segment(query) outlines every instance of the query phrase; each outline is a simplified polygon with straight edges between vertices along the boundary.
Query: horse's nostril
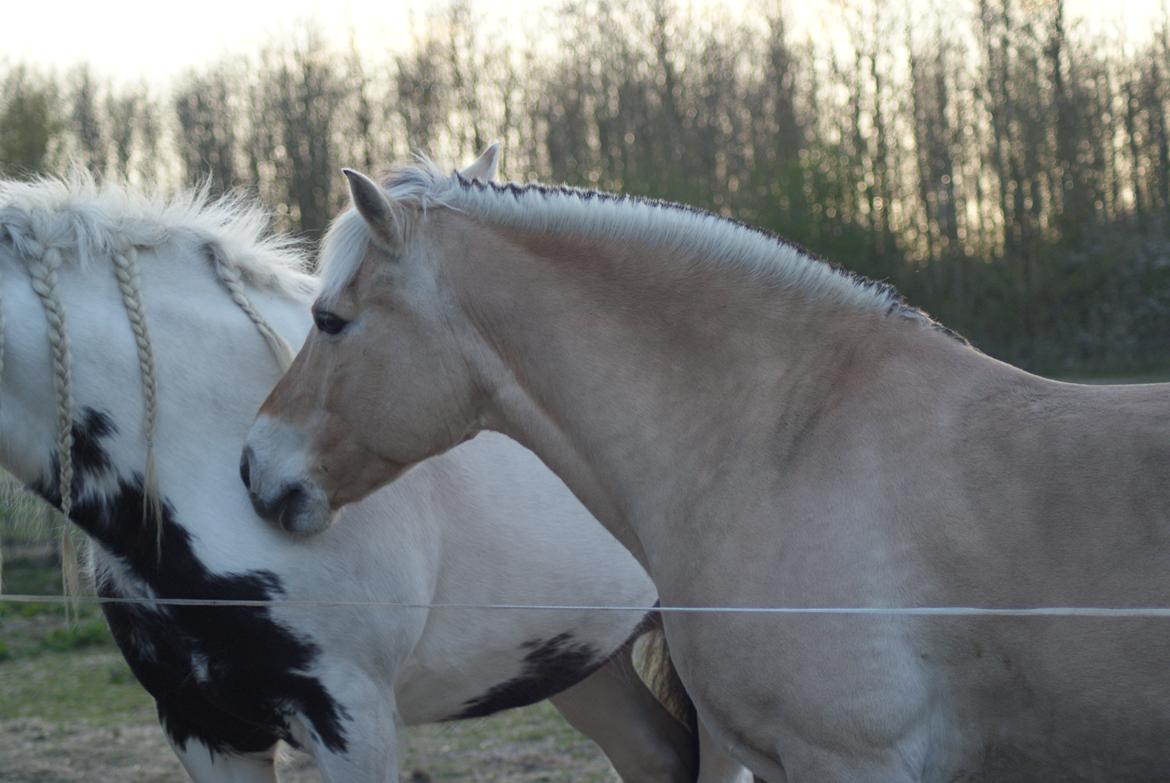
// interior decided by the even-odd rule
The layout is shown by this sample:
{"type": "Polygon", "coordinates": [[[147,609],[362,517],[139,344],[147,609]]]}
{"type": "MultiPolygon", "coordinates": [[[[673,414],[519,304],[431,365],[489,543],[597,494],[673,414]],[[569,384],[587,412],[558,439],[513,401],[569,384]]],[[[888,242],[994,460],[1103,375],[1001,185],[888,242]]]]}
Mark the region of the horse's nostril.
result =
{"type": "Polygon", "coordinates": [[[308,499],[308,494],[300,484],[294,484],[286,489],[276,506],[275,518],[280,527],[290,532],[295,532],[293,525],[308,499]]]}
{"type": "Polygon", "coordinates": [[[245,447],[242,454],[239,469],[241,479],[246,489],[251,490],[250,469],[250,463],[251,451],[250,447],[245,447]]]}

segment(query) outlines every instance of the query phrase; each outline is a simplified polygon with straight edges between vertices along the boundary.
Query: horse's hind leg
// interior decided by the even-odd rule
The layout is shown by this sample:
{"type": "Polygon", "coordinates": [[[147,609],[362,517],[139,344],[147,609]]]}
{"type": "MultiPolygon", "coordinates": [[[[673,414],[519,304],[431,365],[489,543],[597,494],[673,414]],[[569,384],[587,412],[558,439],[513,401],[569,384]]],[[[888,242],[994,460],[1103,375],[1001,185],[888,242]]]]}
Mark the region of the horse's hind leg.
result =
{"type": "Polygon", "coordinates": [[[627,651],[622,651],[590,676],[550,700],[572,726],[595,742],[611,762],[623,783],[692,783],[695,779],[695,740],[686,727],[667,710],[644,684],[633,667],[627,651]]]}
{"type": "Polygon", "coordinates": [[[197,740],[189,739],[181,746],[168,736],[168,740],[187,773],[195,783],[276,783],[275,760],[276,746],[257,754],[235,754],[228,752],[215,752],[197,740]]]}
{"type": "Polygon", "coordinates": [[[693,716],[693,706],[673,667],[661,628],[655,624],[640,637],[644,643],[639,655],[642,667],[659,692],[673,704],[676,712],[690,712],[691,726],[674,715],[646,685],[634,666],[634,639],[613,656],[607,664],[576,685],[550,699],[571,725],[596,742],[611,762],[624,783],[746,783],[750,778],[746,770],[701,732],[693,716]]]}

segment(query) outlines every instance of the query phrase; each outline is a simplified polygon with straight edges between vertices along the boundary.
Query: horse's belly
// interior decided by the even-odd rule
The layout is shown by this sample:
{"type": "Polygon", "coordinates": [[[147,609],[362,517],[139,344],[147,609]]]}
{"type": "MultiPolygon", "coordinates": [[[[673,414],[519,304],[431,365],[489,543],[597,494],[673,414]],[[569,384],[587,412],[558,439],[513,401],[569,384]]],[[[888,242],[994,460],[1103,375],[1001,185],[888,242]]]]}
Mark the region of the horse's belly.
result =
{"type": "Polygon", "coordinates": [[[961,769],[973,780],[1166,780],[1170,765],[1170,671],[1164,666],[1170,649],[1170,627],[1157,618],[1105,619],[1059,618],[1001,618],[983,623],[984,644],[979,648],[968,638],[968,661],[955,660],[940,682],[939,695],[950,699],[951,729],[956,734],[975,732],[981,739],[978,747],[969,747],[961,769]]]}
{"type": "Polygon", "coordinates": [[[775,762],[793,780],[839,779],[844,769],[848,779],[928,781],[1165,780],[1170,767],[1170,658],[1170,625],[1156,619],[914,617],[742,615],[687,615],[667,617],[667,632],[681,673],[705,720],[730,745],[775,762]]]}
{"type": "Polygon", "coordinates": [[[645,613],[607,612],[550,612],[515,610],[495,610],[486,624],[484,610],[442,609],[442,623],[432,623],[426,635],[402,667],[395,688],[399,711],[408,724],[484,716],[506,709],[534,703],[554,695],[582,680],[602,665],[637,632],[645,613]]]}

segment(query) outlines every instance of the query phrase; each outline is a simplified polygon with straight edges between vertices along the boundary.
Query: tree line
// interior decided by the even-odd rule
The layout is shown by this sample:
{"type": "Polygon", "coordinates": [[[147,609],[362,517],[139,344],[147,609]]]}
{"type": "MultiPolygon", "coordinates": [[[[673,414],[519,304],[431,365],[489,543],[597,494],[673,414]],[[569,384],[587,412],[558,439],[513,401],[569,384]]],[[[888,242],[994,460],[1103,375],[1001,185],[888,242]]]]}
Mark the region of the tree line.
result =
{"type": "Polygon", "coordinates": [[[506,175],[642,194],[693,204],[770,229],[862,274],[882,279],[992,355],[1046,372],[1170,364],[1170,24],[1165,11],[1142,39],[1088,30],[1071,20],[1062,0],[969,0],[964,4],[857,2],[826,4],[827,33],[792,34],[782,7],[760,1],[736,15],[711,4],[691,5],[679,0],[563,0],[542,23],[551,33],[519,41],[492,29],[485,10],[470,0],[457,0],[412,25],[412,46],[390,54],[330,44],[308,25],[285,41],[188,72],[164,89],[110,84],[83,67],[61,75],[10,62],[0,67],[0,171],[10,176],[58,171],[75,159],[101,175],[168,183],[209,180],[214,190],[252,190],[275,211],[277,227],[316,237],[345,200],[339,165],[375,170],[418,149],[445,162],[468,159],[492,140],[503,140],[506,175]]]}

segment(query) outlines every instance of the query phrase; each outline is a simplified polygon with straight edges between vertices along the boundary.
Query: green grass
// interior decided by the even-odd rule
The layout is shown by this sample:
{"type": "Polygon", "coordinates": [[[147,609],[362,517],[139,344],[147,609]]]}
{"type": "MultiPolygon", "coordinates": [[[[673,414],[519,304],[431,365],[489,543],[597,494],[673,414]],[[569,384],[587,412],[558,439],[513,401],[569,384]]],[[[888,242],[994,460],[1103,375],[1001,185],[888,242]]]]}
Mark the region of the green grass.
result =
{"type": "MultiPolygon", "coordinates": [[[[0,600],[0,660],[15,660],[50,652],[63,652],[93,648],[116,649],[98,607],[90,605],[82,605],[71,611],[67,623],[65,607],[58,603],[6,603],[0,600]]],[[[5,591],[15,594],[42,595],[61,595],[60,571],[57,565],[38,556],[30,558],[10,558],[5,571],[6,576],[5,591]]]]}
{"type": "Polygon", "coordinates": [[[610,768],[594,745],[569,726],[548,702],[495,715],[488,718],[409,728],[402,768],[406,772],[421,768],[435,781],[487,781],[499,779],[524,779],[581,783],[611,783],[615,778],[610,768]]]}
{"type": "MultiPolygon", "coordinates": [[[[116,648],[97,606],[79,606],[66,621],[65,607],[58,603],[0,603],[0,720],[27,717],[56,721],[84,720],[107,726],[127,720],[153,719],[152,701],[133,678],[116,648]]],[[[30,508],[22,497],[0,513],[0,538],[6,542],[3,591],[14,594],[57,596],[62,592],[60,568],[53,555],[56,532],[45,525],[34,505],[32,520],[25,518],[30,508]]],[[[0,493],[0,498],[12,500],[12,493],[0,493]]]]}
{"type": "Polygon", "coordinates": [[[40,648],[45,651],[58,652],[65,652],[93,647],[111,646],[113,642],[105,622],[100,619],[92,619],[70,624],[64,627],[53,629],[43,635],[40,640],[40,648]]]}
{"type": "Polygon", "coordinates": [[[154,720],[153,701],[135,680],[119,653],[113,649],[101,648],[73,649],[64,652],[50,651],[22,657],[0,663],[0,720],[35,717],[54,723],[84,721],[97,725],[114,725],[127,722],[149,722],[154,720]]]}
{"type": "Polygon", "coordinates": [[[61,573],[55,559],[51,560],[40,557],[22,557],[9,554],[4,565],[4,593],[42,596],[40,595],[60,595],[62,591],[61,573]]]}

